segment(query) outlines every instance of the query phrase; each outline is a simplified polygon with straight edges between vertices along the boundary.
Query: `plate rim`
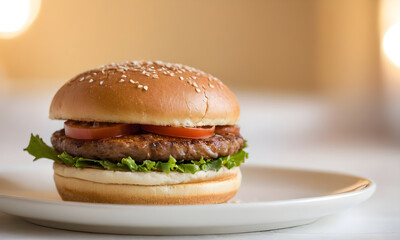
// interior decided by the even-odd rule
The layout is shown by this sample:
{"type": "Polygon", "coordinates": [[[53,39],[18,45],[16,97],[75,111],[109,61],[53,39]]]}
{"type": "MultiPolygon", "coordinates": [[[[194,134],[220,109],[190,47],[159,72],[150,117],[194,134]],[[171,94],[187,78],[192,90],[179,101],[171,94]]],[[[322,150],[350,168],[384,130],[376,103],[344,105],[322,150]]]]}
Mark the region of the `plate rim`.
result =
{"type": "MultiPolygon", "coordinates": [[[[327,201],[347,197],[349,198],[358,195],[367,194],[368,198],[376,191],[377,185],[375,181],[361,176],[333,171],[288,167],[269,166],[258,164],[248,164],[250,165],[240,167],[247,168],[257,168],[276,169],[290,171],[297,171],[313,173],[336,175],[356,178],[367,181],[368,185],[359,190],[348,192],[343,192],[320,196],[281,200],[263,201],[252,202],[224,203],[220,204],[192,205],[140,205],[118,204],[97,203],[79,202],[66,201],[62,200],[44,199],[10,195],[0,193],[0,198],[6,198],[21,201],[26,201],[43,204],[47,204],[69,206],[89,207],[94,208],[116,208],[114,209],[123,208],[164,208],[162,209],[170,208],[191,208],[195,207],[199,208],[203,207],[212,208],[224,208],[253,207],[262,207],[284,205],[288,205],[296,203],[310,203],[318,201],[327,201]]],[[[23,172],[27,170],[25,169],[19,172],[23,172]]]]}

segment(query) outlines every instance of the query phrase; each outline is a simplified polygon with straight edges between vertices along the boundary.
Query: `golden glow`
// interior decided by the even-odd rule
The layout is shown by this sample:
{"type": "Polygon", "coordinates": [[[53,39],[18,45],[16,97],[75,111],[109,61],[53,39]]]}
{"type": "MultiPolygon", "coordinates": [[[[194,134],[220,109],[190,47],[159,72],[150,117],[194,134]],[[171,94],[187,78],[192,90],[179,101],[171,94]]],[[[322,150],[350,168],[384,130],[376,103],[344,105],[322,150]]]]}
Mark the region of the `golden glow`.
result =
{"type": "Polygon", "coordinates": [[[400,67],[400,23],[398,23],[390,28],[385,34],[383,40],[383,48],[385,53],[391,61],[395,64],[400,67]]]}
{"type": "Polygon", "coordinates": [[[27,28],[32,22],[35,18],[39,10],[40,4],[40,0],[0,0],[0,37],[8,38],[13,37],[17,35],[27,28]]]}

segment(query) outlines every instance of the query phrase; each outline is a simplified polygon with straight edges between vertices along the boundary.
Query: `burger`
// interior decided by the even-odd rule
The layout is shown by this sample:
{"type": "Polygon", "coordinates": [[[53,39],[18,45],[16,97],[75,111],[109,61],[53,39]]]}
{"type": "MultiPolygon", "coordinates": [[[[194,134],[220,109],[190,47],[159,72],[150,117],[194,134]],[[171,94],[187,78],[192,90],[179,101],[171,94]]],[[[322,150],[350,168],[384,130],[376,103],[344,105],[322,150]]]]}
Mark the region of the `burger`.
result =
{"type": "Polygon", "coordinates": [[[216,77],[194,68],[179,64],[166,63],[159,61],[131,61],[104,65],[79,74],[63,85],[54,96],[50,108],[49,115],[51,119],[64,120],[64,128],[51,134],[51,148],[37,135],[32,135],[26,151],[37,159],[44,158],[53,160],[54,179],[57,190],[62,200],[99,203],[132,204],[213,204],[226,202],[236,194],[241,184],[241,173],[239,167],[249,155],[244,150],[246,143],[237,125],[240,111],[238,102],[233,93],[216,77]]]}

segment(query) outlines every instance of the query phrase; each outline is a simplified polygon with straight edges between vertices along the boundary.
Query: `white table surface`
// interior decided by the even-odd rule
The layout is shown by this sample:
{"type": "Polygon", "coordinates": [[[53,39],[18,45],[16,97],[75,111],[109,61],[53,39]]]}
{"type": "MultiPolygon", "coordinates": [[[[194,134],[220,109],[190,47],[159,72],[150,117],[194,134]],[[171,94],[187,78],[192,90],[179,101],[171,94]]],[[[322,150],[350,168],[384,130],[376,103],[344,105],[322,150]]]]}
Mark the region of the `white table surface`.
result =
{"type": "MultiPolygon", "coordinates": [[[[271,166],[294,167],[333,171],[348,173],[362,176],[374,180],[377,184],[377,191],[371,199],[361,205],[322,219],[312,224],[293,228],[269,231],[239,234],[195,236],[130,236],[84,233],[53,229],[37,226],[15,217],[0,213],[0,239],[186,239],[370,239],[400,239],[400,148],[394,144],[374,139],[361,139],[346,142],[340,141],[320,141],[316,138],[310,139],[306,137],[313,133],[318,132],[318,128],[323,127],[326,115],[324,107],[319,104],[303,100],[277,101],[257,96],[239,95],[242,107],[242,133],[249,141],[250,158],[246,164],[263,164],[271,166]]],[[[16,168],[32,164],[31,159],[22,149],[26,146],[30,132],[39,133],[45,139],[49,139],[51,133],[62,126],[61,122],[47,120],[48,105],[51,97],[47,96],[39,98],[26,97],[0,98],[0,118],[1,122],[0,131],[3,135],[0,139],[0,169],[16,168]]],[[[38,165],[46,165],[46,162],[37,162],[38,165]]]]}

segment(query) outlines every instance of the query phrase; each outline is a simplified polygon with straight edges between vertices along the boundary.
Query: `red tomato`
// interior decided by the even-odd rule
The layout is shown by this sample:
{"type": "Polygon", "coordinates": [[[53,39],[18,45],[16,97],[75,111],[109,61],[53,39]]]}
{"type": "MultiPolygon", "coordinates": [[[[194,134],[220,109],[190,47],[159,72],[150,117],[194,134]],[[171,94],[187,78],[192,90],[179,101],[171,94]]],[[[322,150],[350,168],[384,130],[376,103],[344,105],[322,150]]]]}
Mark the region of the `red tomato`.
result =
{"type": "Polygon", "coordinates": [[[195,128],[187,127],[176,127],[166,126],[146,125],[141,125],[141,128],[145,131],[173,137],[186,138],[199,139],[206,138],[210,137],[214,135],[215,126],[209,127],[193,127],[195,128]]]}
{"type": "Polygon", "coordinates": [[[215,129],[215,133],[218,134],[224,134],[229,133],[233,134],[237,136],[240,135],[240,127],[239,127],[236,125],[226,125],[224,126],[217,126],[215,129]]]}
{"type": "Polygon", "coordinates": [[[77,139],[88,140],[107,138],[122,135],[132,134],[140,129],[137,125],[118,123],[102,123],[94,122],[96,123],[71,121],[69,120],[64,123],[65,135],[71,138],[77,139]]]}

